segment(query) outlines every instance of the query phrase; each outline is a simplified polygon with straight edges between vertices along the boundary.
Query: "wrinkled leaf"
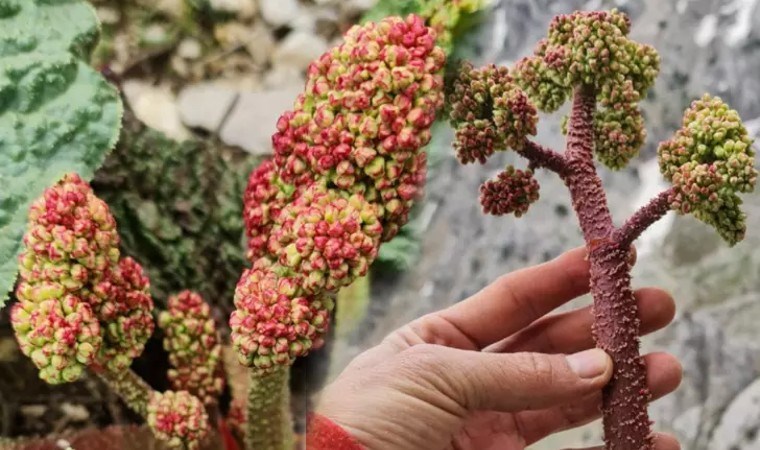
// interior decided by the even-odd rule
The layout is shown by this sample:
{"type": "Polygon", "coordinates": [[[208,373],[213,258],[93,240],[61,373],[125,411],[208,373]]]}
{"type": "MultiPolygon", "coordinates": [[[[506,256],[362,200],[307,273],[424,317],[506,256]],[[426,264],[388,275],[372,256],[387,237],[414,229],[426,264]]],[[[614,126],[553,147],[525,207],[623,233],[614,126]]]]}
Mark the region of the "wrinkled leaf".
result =
{"type": "Polygon", "coordinates": [[[122,112],[121,101],[116,90],[86,62],[99,36],[99,25],[92,7],[82,0],[0,0],[0,308],[6,300],[16,278],[17,264],[29,204],[66,172],[76,172],[86,179],[91,178],[117,140],[122,112]]]}

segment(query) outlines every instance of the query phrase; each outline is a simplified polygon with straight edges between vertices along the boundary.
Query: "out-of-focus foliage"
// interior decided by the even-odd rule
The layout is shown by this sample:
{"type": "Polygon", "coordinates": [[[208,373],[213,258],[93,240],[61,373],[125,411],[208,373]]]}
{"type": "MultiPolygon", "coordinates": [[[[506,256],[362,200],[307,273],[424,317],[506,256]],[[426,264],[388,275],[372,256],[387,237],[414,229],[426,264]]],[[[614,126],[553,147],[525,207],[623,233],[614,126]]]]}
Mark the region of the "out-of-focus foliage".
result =
{"type": "Polygon", "coordinates": [[[233,158],[216,145],[198,140],[187,140],[179,143],[145,126],[131,114],[126,112],[122,140],[96,175],[92,185],[97,195],[107,203],[119,226],[122,251],[145,263],[151,282],[151,289],[158,304],[163,304],[169,294],[188,288],[197,291],[214,305],[222,307],[226,313],[231,311],[232,296],[240,268],[245,266],[242,215],[242,200],[246,174],[256,162],[252,157],[233,158]]]}
{"type": "Polygon", "coordinates": [[[86,179],[90,178],[117,141],[122,111],[121,101],[113,87],[97,72],[86,64],[99,36],[99,25],[93,10],[86,2],[78,0],[43,1],[39,0],[0,0],[0,186],[0,307],[5,302],[16,278],[17,264],[28,206],[47,187],[53,184],[65,173],[76,172],[86,179]]]}

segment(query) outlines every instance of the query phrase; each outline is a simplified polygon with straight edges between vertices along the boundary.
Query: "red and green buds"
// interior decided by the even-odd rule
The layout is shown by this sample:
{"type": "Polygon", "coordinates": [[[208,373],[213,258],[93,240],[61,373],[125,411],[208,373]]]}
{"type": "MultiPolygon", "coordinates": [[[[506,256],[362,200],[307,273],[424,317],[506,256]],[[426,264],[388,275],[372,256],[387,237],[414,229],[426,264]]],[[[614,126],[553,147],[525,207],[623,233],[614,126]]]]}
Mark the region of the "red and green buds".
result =
{"type": "Polygon", "coordinates": [[[349,195],[314,184],[292,203],[286,206],[280,214],[281,225],[272,232],[269,248],[270,253],[276,255],[280,264],[301,275],[303,290],[308,293],[334,292],[352,282],[355,278],[366,275],[369,266],[376,258],[382,231],[376,207],[358,194],[349,195]]]}
{"type": "Polygon", "coordinates": [[[20,282],[16,292],[19,302],[14,308],[13,325],[22,348],[40,369],[40,377],[51,383],[77,380],[84,367],[96,363],[114,371],[125,370],[140,353],[153,330],[152,310],[153,304],[148,290],[149,283],[140,266],[130,258],[119,259],[118,238],[115,222],[106,204],[95,196],[88,184],[75,174],[68,174],[30,207],[28,229],[24,237],[25,248],[20,258],[20,282]]]}
{"type": "Polygon", "coordinates": [[[484,163],[487,157],[497,151],[509,148],[518,149],[522,148],[526,137],[535,135],[538,118],[536,109],[525,94],[513,81],[507,68],[490,65],[475,70],[470,63],[465,62],[461,66],[448,98],[450,110],[449,119],[456,132],[454,145],[459,159],[462,163],[479,162],[484,163]]]}
{"type": "Polygon", "coordinates": [[[169,355],[169,360],[173,368],[169,370],[168,377],[173,389],[180,391],[187,391],[197,397],[206,405],[215,404],[224,387],[224,376],[221,355],[222,350],[218,333],[209,306],[198,293],[186,290],[168,298],[168,310],[160,313],[158,322],[165,335],[163,343],[169,355]]]}
{"type": "Polygon", "coordinates": [[[135,358],[142,354],[145,344],[154,331],[154,324],[152,314],[153,302],[149,292],[149,281],[141,266],[131,258],[127,257],[119,261],[118,266],[108,271],[106,278],[92,288],[93,295],[87,298],[99,298],[100,304],[94,307],[103,333],[103,348],[100,358],[100,363],[105,365],[108,369],[117,372],[127,369],[135,358]]]}
{"type": "Polygon", "coordinates": [[[753,143],[737,112],[731,109],[719,98],[706,95],[694,102],[684,115],[682,126],[671,139],[661,143],[658,150],[660,168],[665,177],[673,183],[674,189],[670,199],[671,207],[681,213],[691,213],[704,222],[714,227],[727,242],[733,245],[743,238],[746,228],[744,213],[740,210],[741,200],[737,194],[753,192],[757,179],[757,171],[754,167],[754,154],[753,143]]]}
{"type": "Polygon", "coordinates": [[[533,55],[522,59],[516,65],[512,75],[538,108],[546,112],[556,111],[570,96],[575,87],[583,85],[591,86],[595,89],[600,109],[595,113],[595,152],[600,161],[611,168],[618,169],[624,166],[637,154],[645,139],[645,131],[638,103],[652,85],[659,71],[659,56],[651,46],[635,42],[627,37],[630,27],[630,21],[626,15],[616,10],[609,11],[581,11],[555,17],[549,28],[548,37],[539,42],[533,55]]]}
{"type": "Polygon", "coordinates": [[[103,344],[103,333],[94,306],[88,300],[87,289],[103,279],[109,267],[118,261],[118,238],[114,220],[105,204],[94,196],[90,187],[75,174],[69,174],[46,192],[30,206],[28,228],[24,238],[24,249],[19,260],[20,281],[16,293],[19,301],[12,309],[12,324],[21,348],[40,370],[40,377],[48,383],[74,382],[81,376],[85,367],[95,362],[103,344]]]}
{"type": "Polygon", "coordinates": [[[205,437],[208,431],[208,416],[202,403],[195,397],[185,391],[168,391],[163,393],[153,392],[147,406],[147,422],[156,437],[164,441],[171,447],[190,450],[199,448],[201,440],[205,437]]]}
{"type": "Polygon", "coordinates": [[[303,291],[304,279],[299,276],[286,277],[276,273],[276,267],[262,269],[256,268],[245,271],[238,284],[235,294],[236,311],[232,313],[230,320],[231,338],[241,364],[265,371],[280,365],[291,365],[295,358],[304,355],[312,348],[319,348],[323,342],[322,337],[327,330],[332,302],[328,297],[306,296],[303,291]]]}
{"type": "MultiPolygon", "coordinates": [[[[420,157],[420,149],[430,141],[430,128],[443,101],[441,72],[446,58],[443,50],[435,45],[435,34],[419,17],[411,15],[406,19],[388,18],[380,22],[354,26],[347,32],[343,43],[310,64],[305,92],[297,98],[294,110],[284,113],[277,124],[278,131],[273,137],[275,163],[283,182],[301,186],[312,180],[322,179],[339,189],[363,194],[369,201],[379,205],[383,224],[395,224],[387,230],[395,230],[403,223],[424,179],[424,161],[420,157]]],[[[394,237],[386,231],[384,239],[394,237]]]]}
{"type": "Polygon", "coordinates": [[[539,184],[535,179],[531,170],[524,171],[516,169],[512,166],[508,166],[505,170],[498,174],[497,179],[486,181],[480,188],[480,201],[484,212],[495,216],[510,214],[520,217],[527,212],[530,205],[539,199],[539,184]]]}
{"type": "Polygon", "coordinates": [[[74,295],[67,294],[60,298],[52,298],[35,303],[24,301],[15,304],[11,312],[11,322],[22,352],[31,359],[40,371],[40,378],[51,384],[76,381],[82,375],[84,368],[94,362],[102,342],[99,323],[93,314],[89,305],[74,295]]]}
{"type": "MultiPolygon", "coordinates": [[[[426,175],[426,156],[422,149],[431,139],[430,129],[443,102],[443,71],[446,53],[435,45],[436,35],[419,17],[411,15],[405,19],[394,17],[350,28],[343,43],[323,55],[309,66],[305,91],[297,97],[292,111],[285,112],[277,121],[277,131],[272,137],[275,156],[251,173],[245,196],[245,219],[251,269],[245,272],[238,285],[235,298],[236,310],[231,317],[232,338],[242,364],[264,370],[293,363],[294,359],[321,345],[332,306],[330,295],[365,274],[377,255],[380,243],[392,239],[406,222],[414,201],[421,195],[426,175]]],[[[516,119],[507,113],[499,120],[502,127],[512,127],[516,119]]],[[[505,102],[519,103],[519,99],[507,98],[505,102]]]]}

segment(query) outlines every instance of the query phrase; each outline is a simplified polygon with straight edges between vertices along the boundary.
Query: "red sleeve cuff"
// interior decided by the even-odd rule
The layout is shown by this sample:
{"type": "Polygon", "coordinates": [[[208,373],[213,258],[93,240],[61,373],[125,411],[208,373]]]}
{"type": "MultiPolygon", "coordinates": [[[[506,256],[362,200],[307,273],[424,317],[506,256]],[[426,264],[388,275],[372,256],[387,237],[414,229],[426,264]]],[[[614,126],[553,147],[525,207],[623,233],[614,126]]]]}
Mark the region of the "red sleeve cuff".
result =
{"type": "Polygon", "coordinates": [[[327,418],[317,414],[310,414],[308,419],[306,439],[306,448],[309,450],[365,450],[365,448],[351,435],[344,429],[327,418]]]}

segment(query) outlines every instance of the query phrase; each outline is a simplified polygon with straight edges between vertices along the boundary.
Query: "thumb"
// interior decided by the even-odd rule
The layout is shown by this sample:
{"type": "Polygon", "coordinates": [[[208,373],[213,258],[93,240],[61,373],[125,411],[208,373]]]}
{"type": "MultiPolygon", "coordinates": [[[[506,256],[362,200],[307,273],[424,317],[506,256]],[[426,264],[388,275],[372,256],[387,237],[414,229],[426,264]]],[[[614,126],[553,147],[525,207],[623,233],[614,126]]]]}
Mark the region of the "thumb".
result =
{"type": "Polygon", "coordinates": [[[434,377],[432,385],[468,410],[492,410],[510,412],[531,409],[540,409],[573,401],[599,390],[608,382],[612,374],[612,359],[601,349],[593,349],[570,355],[554,355],[535,353],[521,353],[503,354],[469,351],[433,345],[422,345],[425,349],[416,353],[428,353],[416,362],[422,368],[421,378],[434,377]]]}

